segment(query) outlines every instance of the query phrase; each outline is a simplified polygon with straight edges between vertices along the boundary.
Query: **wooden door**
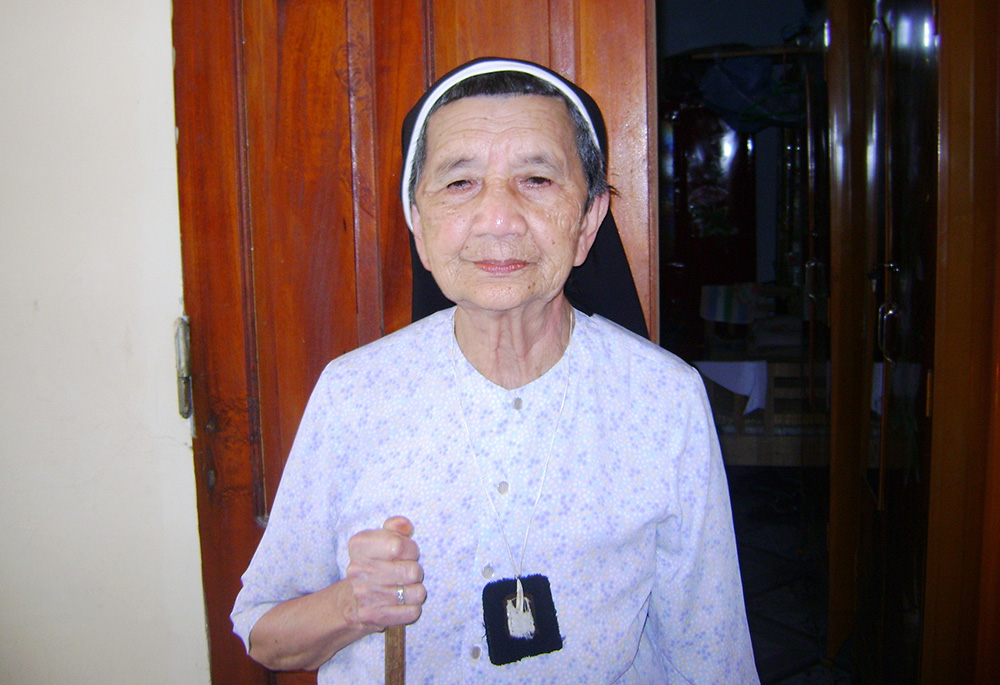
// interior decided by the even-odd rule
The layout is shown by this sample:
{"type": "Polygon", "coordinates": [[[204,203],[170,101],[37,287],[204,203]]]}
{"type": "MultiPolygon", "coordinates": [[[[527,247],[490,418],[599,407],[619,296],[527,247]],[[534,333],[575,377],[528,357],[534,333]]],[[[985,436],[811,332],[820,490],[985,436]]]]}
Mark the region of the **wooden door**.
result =
{"type": "Polygon", "coordinates": [[[866,360],[874,359],[875,392],[872,400],[871,451],[859,468],[872,497],[863,511],[862,543],[858,566],[860,608],[856,635],[855,676],[862,682],[916,682],[919,671],[921,631],[924,618],[924,577],[930,444],[929,391],[934,345],[934,296],[936,253],[938,108],[937,97],[938,71],[936,32],[933,3],[929,0],[880,0],[869,29],[867,135],[869,143],[867,208],[868,255],[864,266],[872,285],[866,298],[868,328],[873,334],[866,360]],[[927,41],[906,40],[909,26],[926,26],[927,41]]]}
{"type": "MultiPolygon", "coordinates": [[[[1000,56],[996,41],[1000,12],[992,0],[960,0],[934,4],[939,51],[937,185],[933,374],[927,406],[931,424],[930,466],[927,473],[926,554],[920,658],[920,682],[997,682],[1000,666],[995,646],[1000,636],[1000,538],[996,534],[1000,475],[996,418],[1000,395],[997,318],[1000,217],[997,212],[997,168],[1000,163],[997,129],[1000,56]]],[[[867,465],[870,394],[867,382],[874,332],[867,328],[864,301],[871,288],[865,273],[865,214],[866,124],[864,120],[867,43],[872,3],[832,0],[827,3],[830,41],[827,64],[830,93],[832,248],[831,273],[832,368],[831,501],[828,547],[830,562],[828,651],[832,657],[852,634],[861,599],[858,592],[859,531],[874,502],[860,473],[859,459],[867,465]]]]}
{"type": "MultiPolygon", "coordinates": [[[[436,77],[472,57],[490,55],[529,59],[554,68],[586,88],[603,108],[609,129],[611,181],[619,191],[614,209],[651,330],[656,330],[656,270],[648,257],[656,252],[653,144],[652,1],[606,3],[595,0],[490,0],[486,2],[363,0],[232,0],[228,3],[174,1],[175,82],[185,306],[191,325],[194,408],[194,453],[212,674],[214,682],[264,683],[276,678],[249,661],[227,618],[240,580],[260,537],[288,450],[313,383],[328,360],[409,323],[410,271],[407,232],[398,199],[400,125],[407,109],[436,77]]],[[[279,681],[310,680],[312,676],[282,675],[279,681]]]]}

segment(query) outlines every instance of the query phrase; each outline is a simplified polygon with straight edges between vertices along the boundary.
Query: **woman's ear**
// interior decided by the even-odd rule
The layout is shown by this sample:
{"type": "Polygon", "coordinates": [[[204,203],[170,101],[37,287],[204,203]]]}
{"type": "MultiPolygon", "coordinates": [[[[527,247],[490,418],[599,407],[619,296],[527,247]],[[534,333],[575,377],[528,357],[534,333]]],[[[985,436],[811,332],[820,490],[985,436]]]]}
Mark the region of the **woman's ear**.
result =
{"type": "Polygon", "coordinates": [[[415,203],[411,207],[411,227],[414,239],[414,243],[421,262],[426,270],[430,271],[430,267],[425,246],[421,218],[415,203]]]}
{"type": "Polygon", "coordinates": [[[609,209],[610,197],[610,192],[606,191],[593,199],[590,207],[584,215],[578,240],[577,251],[574,266],[579,266],[584,263],[595,240],[598,231],[609,209]]]}

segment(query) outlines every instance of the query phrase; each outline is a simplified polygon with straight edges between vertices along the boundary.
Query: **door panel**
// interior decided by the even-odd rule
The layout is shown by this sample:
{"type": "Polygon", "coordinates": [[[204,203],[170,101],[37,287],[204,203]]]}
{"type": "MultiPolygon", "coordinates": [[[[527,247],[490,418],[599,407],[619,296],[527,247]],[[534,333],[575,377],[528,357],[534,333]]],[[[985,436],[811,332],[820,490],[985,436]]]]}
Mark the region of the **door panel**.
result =
{"type": "Polygon", "coordinates": [[[982,643],[976,640],[976,616],[980,609],[980,582],[997,585],[997,577],[980,577],[982,554],[997,556],[1000,539],[983,534],[983,517],[994,513],[996,503],[984,499],[983,487],[987,463],[996,464],[999,455],[989,450],[990,398],[1000,391],[1000,377],[990,356],[992,307],[1000,295],[995,268],[1000,222],[996,181],[1000,159],[997,123],[1000,119],[1000,54],[997,49],[1000,6],[991,0],[953,0],[935,3],[940,42],[938,190],[938,257],[936,265],[935,346],[932,406],[932,441],[929,483],[925,613],[921,670],[924,682],[998,682],[1000,671],[975,671],[977,644],[981,646],[980,663],[997,654],[996,624],[980,623],[982,643]]]}
{"type": "Polygon", "coordinates": [[[234,78],[238,41],[230,6],[220,3],[183,2],[174,4],[173,28],[176,51],[175,90],[185,310],[192,327],[191,366],[193,375],[195,474],[200,526],[203,583],[212,653],[212,675],[217,682],[263,683],[260,670],[240,655],[242,648],[231,632],[227,616],[249,551],[259,534],[255,518],[262,497],[254,489],[254,467],[260,465],[256,411],[251,411],[251,398],[256,398],[252,329],[248,327],[248,276],[244,257],[249,240],[247,215],[237,179],[240,167],[239,120],[234,78]]]}
{"type": "Polygon", "coordinates": [[[857,579],[858,534],[862,507],[868,502],[858,463],[860,454],[867,454],[870,393],[871,359],[864,305],[870,288],[862,267],[866,260],[865,223],[865,187],[866,147],[864,117],[865,101],[866,45],[871,18],[865,4],[844,0],[833,0],[828,4],[830,40],[827,57],[830,144],[831,262],[830,280],[831,362],[830,515],[827,544],[829,559],[829,621],[827,639],[828,657],[836,655],[854,632],[858,600],[857,579]]]}
{"type": "Polygon", "coordinates": [[[399,196],[400,174],[402,155],[399,142],[401,124],[407,111],[423,92],[428,74],[424,51],[425,17],[421,4],[394,0],[375,0],[371,5],[372,39],[370,49],[373,57],[371,74],[376,100],[374,108],[375,177],[374,196],[379,252],[378,273],[380,281],[384,334],[397,330],[410,322],[411,280],[409,243],[400,237],[407,234],[399,196]]]}
{"type": "Polygon", "coordinates": [[[245,15],[244,34],[253,50],[245,51],[244,74],[264,73],[274,77],[258,80],[259,88],[247,77],[246,102],[247,149],[252,162],[246,180],[252,224],[253,313],[257,348],[264,488],[270,506],[278,478],[313,383],[328,360],[356,346],[364,320],[351,312],[360,295],[355,274],[356,217],[352,194],[352,104],[342,84],[350,78],[347,13],[330,3],[276,3],[252,25],[245,15]]]}
{"type": "Polygon", "coordinates": [[[875,508],[863,517],[867,544],[859,559],[859,589],[865,599],[859,614],[856,676],[863,682],[917,682],[924,605],[924,561],[927,526],[927,490],[930,441],[927,383],[933,352],[937,176],[935,172],[938,137],[937,102],[937,48],[934,9],[931,0],[887,0],[877,3],[870,34],[869,109],[868,273],[873,282],[868,301],[870,326],[874,330],[875,390],[872,406],[871,454],[862,466],[872,491],[875,508]],[[922,28],[914,39],[912,26],[922,28]]]}
{"type": "Polygon", "coordinates": [[[609,134],[609,181],[618,191],[611,204],[632,272],[649,329],[658,339],[659,323],[659,268],[650,261],[650,255],[658,255],[658,230],[650,230],[650,226],[658,226],[658,169],[656,164],[657,126],[657,108],[655,60],[655,22],[653,2],[608,2],[577,0],[576,5],[577,29],[576,40],[577,82],[592,95],[603,110],[609,134]]]}
{"type": "Polygon", "coordinates": [[[495,0],[484,3],[472,3],[459,0],[434,0],[430,9],[433,28],[431,39],[434,77],[439,77],[451,69],[475,57],[484,56],[508,57],[527,60],[547,65],[549,61],[549,18],[546,3],[525,3],[518,0],[495,0]],[[512,18],[518,18],[516,30],[503,30],[499,27],[509,27],[512,18]]]}
{"type": "MultiPolygon", "coordinates": [[[[830,38],[831,132],[836,151],[831,168],[834,229],[831,310],[835,315],[832,403],[830,553],[830,654],[834,654],[851,634],[855,616],[878,598],[881,580],[909,576],[922,620],[918,657],[921,682],[997,682],[997,623],[994,613],[980,613],[977,636],[976,612],[994,609],[997,583],[998,537],[981,527],[984,516],[993,525],[996,500],[982,497],[983,475],[991,474],[990,487],[996,489],[995,451],[986,438],[996,433],[987,396],[997,398],[997,365],[988,353],[997,294],[997,132],[997,4],[984,0],[931,3],[939,58],[939,81],[921,84],[920,99],[937,97],[936,146],[930,153],[937,167],[927,174],[915,160],[897,159],[902,177],[916,172],[938,181],[934,199],[919,191],[902,197],[894,209],[898,217],[924,209],[936,200],[935,225],[919,234],[937,248],[933,268],[933,295],[921,284],[922,293],[907,305],[915,315],[933,313],[933,323],[923,320],[933,336],[934,376],[923,378],[924,406],[932,425],[928,465],[920,458],[922,485],[915,484],[912,431],[887,452],[882,478],[870,481],[858,473],[868,468],[871,363],[877,326],[860,307],[877,310],[879,303],[859,264],[867,264],[866,245],[857,228],[865,225],[865,128],[858,113],[864,112],[865,45],[875,3],[828,2],[830,38]],[[897,554],[900,544],[905,550],[923,547],[926,567],[914,569],[913,554],[897,554]],[[877,513],[869,482],[883,485],[885,511],[877,513]],[[913,530],[913,519],[924,518],[925,531],[913,530]],[[923,597],[911,581],[923,574],[923,597]],[[991,560],[980,567],[980,551],[991,560]]],[[[868,617],[867,636],[854,638],[870,660],[864,675],[873,679],[892,672],[875,663],[893,638],[887,631],[912,628],[914,623],[901,624],[899,592],[886,603],[896,617],[868,617]],[[886,638],[880,648],[878,631],[886,638]]],[[[911,20],[899,42],[925,41],[932,34],[911,20]]],[[[901,278],[890,268],[897,292],[906,293],[913,277],[901,278]]],[[[900,96],[904,110],[927,110],[928,104],[900,96]]],[[[897,17],[911,3],[878,3],[897,17]]],[[[920,147],[906,142],[903,155],[917,154],[920,147]]],[[[929,66],[918,59],[913,69],[929,66]]],[[[926,422],[917,422],[926,438],[926,422]]],[[[866,658],[855,649],[854,659],[866,658]]]]}
{"type": "MultiPolygon", "coordinates": [[[[408,323],[410,302],[409,247],[399,199],[399,130],[406,111],[435,77],[468,58],[489,54],[533,59],[577,78],[603,106],[610,134],[613,181],[621,193],[615,209],[647,317],[655,310],[649,262],[652,164],[648,98],[652,72],[648,44],[652,3],[637,0],[616,4],[613,12],[595,0],[493,1],[472,5],[443,0],[409,4],[382,0],[235,0],[226,6],[194,0],[176,0],[174,7],[175,73],[185,302],[192,333],[195,461],[213,681],[265,683],[274,678],[247,658],[227,619],[243,572],[254,551],[311,387],[328,360],[408,323]]],[[[312,675],[282,674],[279,682],[311,682],[312,675]]]]}

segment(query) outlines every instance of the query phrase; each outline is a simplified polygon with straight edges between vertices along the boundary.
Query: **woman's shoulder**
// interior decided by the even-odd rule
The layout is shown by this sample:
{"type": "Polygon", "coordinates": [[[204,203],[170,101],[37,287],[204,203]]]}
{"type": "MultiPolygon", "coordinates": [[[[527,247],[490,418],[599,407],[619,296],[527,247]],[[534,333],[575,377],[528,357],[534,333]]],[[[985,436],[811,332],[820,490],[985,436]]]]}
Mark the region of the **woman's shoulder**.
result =
{"type": "Polygon", "coordinates": [[[639,367],[649,371],[658,371],[662,373],[689,375],[697,372],[689,364],[673,353],[613,322],[598,315],[587,316],[577,312],[578,327],[583,334],[581,337],[583,344],[595,358],[595,362],[601,359],[607,360],[609,366],[639,367]]]}
{"type": "Polygon", "coordinates": [[[438,312],[372,342],[338,356],[327,364],[320,379],[320,383],[331,384],[352,383],[371,384],[379,380],[383,382],[402,376],[411,376],[434,370],[433,366],[442,364],[448,358],[444,351],[448,350],[453,332],[453,308],[438,312]]]}

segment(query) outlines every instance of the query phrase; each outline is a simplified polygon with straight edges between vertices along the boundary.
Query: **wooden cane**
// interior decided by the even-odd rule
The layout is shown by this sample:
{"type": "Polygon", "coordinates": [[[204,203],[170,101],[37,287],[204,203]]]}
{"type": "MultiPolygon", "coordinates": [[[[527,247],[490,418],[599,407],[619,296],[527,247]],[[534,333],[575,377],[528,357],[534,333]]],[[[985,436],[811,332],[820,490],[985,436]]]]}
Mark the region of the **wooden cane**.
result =
{"type": "Polygon", "coordinates": [[[402,624],[386,628],[384,633],[385,637],[385,685],[404,685],[405,681],[405,628],[402,624]]]}

